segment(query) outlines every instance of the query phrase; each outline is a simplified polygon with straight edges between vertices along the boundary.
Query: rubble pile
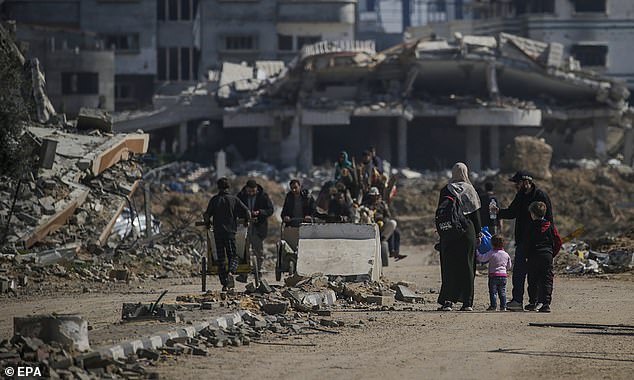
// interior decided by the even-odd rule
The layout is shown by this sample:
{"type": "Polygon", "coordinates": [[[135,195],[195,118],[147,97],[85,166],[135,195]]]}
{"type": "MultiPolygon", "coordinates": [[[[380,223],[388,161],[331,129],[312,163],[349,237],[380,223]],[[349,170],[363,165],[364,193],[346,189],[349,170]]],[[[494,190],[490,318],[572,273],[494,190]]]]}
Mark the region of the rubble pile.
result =
{"type": "Polygon", "coordinates": [[[586,241],[576,241],[572,243],[564,245],[562,252],[555,260],[555,267],[560,273],[579,274],[618,273],[634,269],[634,230],[631,230],[619,236],[613,236],[607,235],[586,241]]]}
{"type": "Polygon", "coordinates": [[[125,362],[110,360],[102,360],[98,367],[88,361],[82,363],[77,361],[76,357],[78,353],[66,350],[56,343],[46,344],[41,339],[24,337],[17,334],[10,340],[3,340],[0,344],[0,367],[17,369],[19,367],[28,367],[32,372],[28,374],[34,378],[61,379],[158,379],[157,375],[145,369],[150,360],[144,359],[131,359],[125,362]]]}
{"type": "MultiPolygon", "coordinates": [[[[46,343],[36,337],[24,337],[17,334],[10,340],[0,342],[0,366],[7,367],[28,366],[38,369],[44,378],[93,379],[155,379],[159,377],[151,369],[157,361],[171,360],[180,355],[211,356],[213,348],[232,347],[254,344],[302,346],[315,346],[301,341],[302,336],[321,333],[338,334],[341,327],[365,328],[367,321],[346,322],[331,316],[338,310],[357,309],[381,311],[398,310],[396,302],[411,303],[425,303],[424,296],[417,292],[414,284],[406,282],[391,283],[386,280],[379,282],[349,283],[341,280],[316,274],[310,277],[294,276],[286,278],[286,286],[271,286],[264,280],[257,287],[251,282],[244,293],[210,291],[204,294],[176,296],[176,303],[160,305],[158,309],[173,310],[198,308],[204,310],[227,308],[241,313],[241,321],[224,327],[211,324],[201,330],[193,337],[171,337],[156,349],[141,348],[124,360],[118,360],[93,352],[79,352],[72,347],[66,347],[54,341],[46,343]]],[[[126,318],[126,304],[130,313],[137,305],[125,303],[122,318],[126,318]]],[[[405,310],[414,310],[412,306],[400,306],[405,310]]],[[[125,278],[126,273],[118,273],[120,278],[125,278]]]]}
{"type": "Polygon", "coordinates": [[[15,242],[29,230],[37,226],[41,218],[54,215],[61,209],[63,205],[70,202],[71,188],[56,178],[21,181],[18,188],[18,181],[10,178],[0,178],[0,223],[10,242],[15,242]],[[7,223],[13,207],[13,212],[11,223],[7,223]]]}
{"type": "Polygon", "coordinates": [[[506,172],[513,172],[521,170],[527,171],[533,175],[536,179],[549,179],[553,176],[549,170],[553,152],[553,148],[542,139],[529,136],[517,136],[509,146],[507,146],[504,159],[502,161],[503,165],[502,170],[506,172]]]}

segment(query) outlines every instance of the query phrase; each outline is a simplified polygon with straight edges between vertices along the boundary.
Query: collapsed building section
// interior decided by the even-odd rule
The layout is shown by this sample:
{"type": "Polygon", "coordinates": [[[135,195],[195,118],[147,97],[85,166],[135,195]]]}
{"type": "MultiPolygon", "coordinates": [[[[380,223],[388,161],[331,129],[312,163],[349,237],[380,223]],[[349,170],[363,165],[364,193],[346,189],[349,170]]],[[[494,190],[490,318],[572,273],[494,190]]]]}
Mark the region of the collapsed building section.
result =
{"type": "Polygon", "coordinates": [[[606,155],[608,126],[626,128],[623,151],[628,164],[632,159],[634,136],[630,128],[631,112],[628,104],[629,92],[624,85],[588,71],[581,71],[577,62],[564,55],[561,44],[540,42],[502,33],[496,37],[456,35],[455,40],[420,40],[401,44],[381,52],[375,52],[373,43],[357,41],[323,42],[304,47],[299,55],[286,67],[260,83],[255,90],[248,72],[233,82],[230,91],[218,92],[218,99],[225,107],[223,117],[224,128],[258,128],[260,158],[283,165],[296,165],[305,170],[315,162],[334,158],[340,149],[361,150],[374,143],[382,155],[399,166],[432,167],[447,167],[456,160],[466,160],[474,170],[500,167],[501,146],[518,134],[539,132],[535,127],[558,131],[561,135],[585,128],[592,128],[595,154],[603,159],[606,155]]]}
{"type": "MultiPolygon", "coordinates": [[[[107,112],[100,110],[81,109],[78,121],[67,121],[64,114],[57,114],[46,95],[46,82],[37,59],[29,60],[24,58],[14,41],[10,31],[0,25],[0,48],[17,63],[11,67],[4,74],[18,78],[26,89],[9,100],[16,104],[23,104],[26,112],[18,114],[16,123],[20,126],[12,138],[19,151],[32,155],[30,159],[35,165],[11,176],[0,173],[0,244],[11,243],[18,248],[31,248],[37,243],[47,241],[56,247],[71,243],[62,249],[74,250],[81,234],[94,225],[98,230],[98,245],[104,245],[117,218],[134,192],[141,177],[141,171],[132,164],[125,164],[131,167],[120,168],[133,154],[144,154],[148,150],[149,135],[142,133],[112,135],[112,119],[107,112]],[[62,235],[54,238],[49,237],[64,226],[69,226],[62,235]]],[[[3,116],[2,128],[14,128],[3,116]]],[[[10,145],[4,144],[2,155],[7,156],[10,145]]]]}

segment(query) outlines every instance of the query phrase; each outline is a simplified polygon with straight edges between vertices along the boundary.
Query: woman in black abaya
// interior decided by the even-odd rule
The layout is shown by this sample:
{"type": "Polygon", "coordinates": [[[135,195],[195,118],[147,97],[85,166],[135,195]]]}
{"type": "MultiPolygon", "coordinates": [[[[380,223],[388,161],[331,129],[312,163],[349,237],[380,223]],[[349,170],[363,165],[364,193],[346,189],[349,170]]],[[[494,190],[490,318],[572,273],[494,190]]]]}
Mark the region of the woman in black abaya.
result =
{"type": "Polygon", "coordinates": [[[438,300],[441,306],[438,310],[451,311],[455,302],[462,302],[461,311],[472,311],[474,292],[475,262],[475,250],[480,241],[481,224],[479,215],[480,201],[477,193],[468,177],[468,169],[464,163],[457,162],[452,169],[452,177],[448,185],[443,188],[440,193],[439,205],[445,197],[449,196],[459,198],[462,211],[467,220],[466,232],[460,236],[452,239],[441,238],[440,245],[441,271],[442,284],[438,300]]]}

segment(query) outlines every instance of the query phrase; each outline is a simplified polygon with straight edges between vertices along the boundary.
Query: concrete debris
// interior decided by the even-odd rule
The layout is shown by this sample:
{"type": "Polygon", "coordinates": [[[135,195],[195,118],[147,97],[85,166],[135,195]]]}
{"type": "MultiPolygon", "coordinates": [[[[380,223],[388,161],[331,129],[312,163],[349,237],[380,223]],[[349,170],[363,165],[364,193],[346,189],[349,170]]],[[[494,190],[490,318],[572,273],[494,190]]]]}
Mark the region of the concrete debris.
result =
{"type": "Polygon", "coordinates": [[[366,225],[347,223],[339,223],[335,224],[313,224],[300,226],[297,266],[297,274],[302,275],[310,275],[316,273],[320,273],[330,276],[353,276],[359,280],[368,279],[375,281],[379,279],[381,271],[380,266],[380,251],[376,243],[378,239],[378,226],[371,224],[366,225]]]}
{"type": "Polygon", "coordinates": [[[75,350],[61,347],[58,342],[47,343],[37,338],[31,338],[16,334],[12,339],[0,341],[0,367],[6,368],[26,367],[32,372],[28,373],[28,378],[67,379],[110,379],[114,378],[127,379],[159,379],[156,374],[144,368],[144,364],[154,360],[155,356],[150,355],[148,350],[143,351],[139,361],[131,360],[124,362],[101,357],[97,352],[84,355],[81,360],[75,350]]]}
{"type": "MultiPolygon", "coordinates": [[[[98,236],[109,227],[111,218],[116,218],[121,211],[115,207],[123,202],[119,194],[129,195],[135,188],[134,183],[140,176],[140,169],[126,161],[132,152],[143,153],[147,150],[148,135],[104,137],[90,136],[65,132],[59,129],[35,127],[30,127],[29,131],[39,139],[43,140],[52,139],[57,141],[56,155],[51,169],[41,169],[38,179],[20,182],[16,193],[18,182],[3,178],[0,184],[0,194],[8,201],[18,194],[15,210],[5,237],[8,242],[22,245],[28,248],[43,242],[51,242],[88,241],[82,235],[98,236]],[[84,172],[77,165],[81,161],[87,162],[84,172]],[[115,206],[104,211],[102,204],[115,206]],[[92,173],[102,174],[93,178],[92,173]],[[111,139],[117,142],[113,146],[111,139]]],[[[0,213],[9,212],[11,203],[0,202],[0,213]]],[[[102,241],[101,246],[109,235],[109,231],[102,241]]]]}
{"type": "Polygon", "coordinates": [[[269,315],[284,314],[286,313],[289,307],[289,303],[286,301],[265,301],[260,305],[260,309],[265,313],[269,315]]]}
{"type": "MultiPolygon", "coordinates": [[[[512,114],[523,126],[532,117],[560,118],[588,105],[607,110],[619,119],[627,120],[629,92],[624,84],[589,71],[584,71],[571,64],[561,44],[543,42],[504,33],[494,36],[457,36],[452,42],[440,39],[411,41],[377,53],[371,41],[326,41],[303,47],[298,56],[283,70],[273,75],[255,77],[253,68],[239,65],[224,66],[217,98],[225,108],[222,114],[226,126],[234,127],[262,125],[274,117],[288,117],[288,108],[300,107],[306,112],[303,118],[308,125],[314,125],[317,120],[329,125],[350,124],[350,116],[402,116],[409,120],[417,116],[437,116],[439,111],[458,116],[472,109],[504,114],[500,120],[508,121],[507,116],[512,114]],[[464,60],[468,60],[477,74],[455,75],[464,60]],[[378,77],[387,83],[381,90],[363,85],[378,77]],[[327,111],[328,119],[310,119],[311,111],[327,111]],[[455,88],[469,89],[467,94],[457,96],[455,88]],[[488,93],[491,99],[480,99],[480,93],[488,93]]],[[[488,125],[477,117],[468,119],[481,125],[488,125]]]]}
{"type": "Polygon", "coordinates": [[[572,274],[587,274],[618,273],[632,270],[634,267],[634,232],[630,232],[618,237],[612,236],[605,236],[598,239],[589,241],[575,240],[570,243],[564,244],[560,253],[555,259],[555,267],[557,270],[572,274]]]}
{"type": "Polygon", "coordinates": [[[366,302],[370,304],[375,304],[383,306],[389,306],[394,305],[394,299],[396,299],[392,296],[390,296],[371,295],[366,297],[366,302]]]}
{"type": "Polygon", "coordinates": [[[545,140],[527,136],[518,136],[514,138],[513,143],[508,146],[505,153],[502,170],[509,172],[513,172],[521,170],[527,171],[533,175],[536,179],[548,179],[552,178],[550,168],[553,151],[552,147],[543,141],[545,140]]]}
{"type": "MultiPolygon", "coordinates": [[[[14,318],[14,332],[25,339],[30,338],[36,338],[45,343],[57,342],[65,349],[70,350],[85,351],[90,349],[88,334],[88,323],[84,318],[78,315],[68,314],[57,314],[53,315],[39,315],[27,317],[18,317],[14,318]]],[[[37,350],[38,346],[30,346],[33,351],[37,350]]]]}
{"type": "Polygon", "coordinates": [[[396,299],[404,302],[413,303],[417,303],[425,301],[423,296],[418,294],[409,288],[402,285],[398,285],[395,297],[396,299]]]}
{"type": "Polygon", "coordinates": [[[113,123],[111,114],[104,110],[97,109],[81,108],[78,115],[77,122],[77,130],[98,130],[105,133],[112,133],[112,127],[113,123]]]}

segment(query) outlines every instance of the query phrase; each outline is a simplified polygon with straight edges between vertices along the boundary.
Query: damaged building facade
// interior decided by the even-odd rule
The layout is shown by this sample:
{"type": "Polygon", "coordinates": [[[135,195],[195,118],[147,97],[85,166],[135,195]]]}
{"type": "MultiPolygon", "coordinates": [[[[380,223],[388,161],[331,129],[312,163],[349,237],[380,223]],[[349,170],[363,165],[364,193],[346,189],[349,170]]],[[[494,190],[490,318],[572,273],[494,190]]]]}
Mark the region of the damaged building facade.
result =
{"type": "Polygon", "coordinates": [[[626,82],[629,89],[634,88],[634,73],[632,69],[633,55],[629,48],[634,37],[634,2],[627,0],[499,0],[494,2],[484,1],[474,1],[460,5],[461,14],[474,16],[461,18],[451,16],[456,12],[459,1],[446,1],[445,14],[439,18],[429,18],[425,24],[413,24],[406,32],[412,38],[427,37],[434,34],[447,39],[457,32],[464,34],[489,35],[504,32],[542,41],[561,43],[565,52],[579,61],[581,67],[626,82]]]}
{"type": "MultiPolygon", "coordinates": [[[[568,58],[559,44],[542,42],[502,33],[494,37],[460,36],[454,40],[424,40],[405,43],[376,54],[371,43],[321,43],[306,47],[284,71],[255,91],[235,92],[235,106],[225,108],[223,119],[225,128],[257,128],[261,159],[284,165],[297,165],[301,168],[336,157],[338,150],[347,149],[354,153],[373,144],[383,156],[397,165],[421,168],[447,168],[457,160],[466,160],[472,169],[499,168],[503,145],[516,135],[525,133],[536,134],[540,128],[562,130],[590,127],[593,131],[595,155],[605,158],[608,126],[629,127],[630,110],[627,101],[629,94],[626,86],[594,73],[579,70],[575,61],[568,58]]],[[[625,159],[632,163],[632,135],[628,128],[624,144],[625,159]]]]}

